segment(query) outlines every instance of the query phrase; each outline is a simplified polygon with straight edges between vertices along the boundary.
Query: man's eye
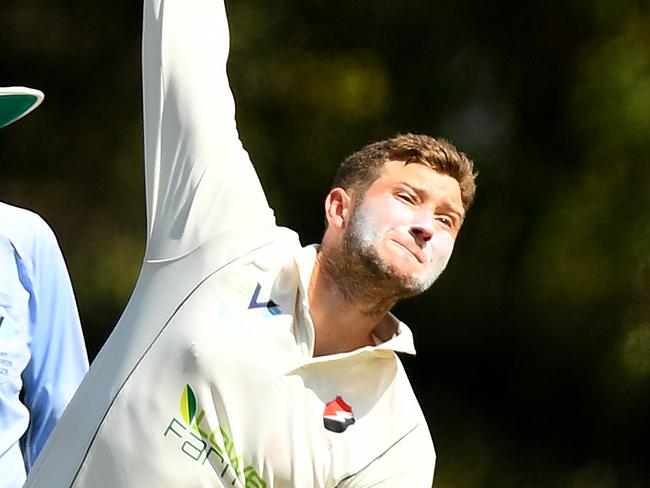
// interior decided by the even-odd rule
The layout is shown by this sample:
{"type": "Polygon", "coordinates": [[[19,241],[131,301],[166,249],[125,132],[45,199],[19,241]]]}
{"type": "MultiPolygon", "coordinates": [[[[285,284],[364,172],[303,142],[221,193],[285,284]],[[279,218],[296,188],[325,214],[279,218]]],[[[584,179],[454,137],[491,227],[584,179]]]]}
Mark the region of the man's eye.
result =
{"type": "Polygon", "coordinates": [[[438,219],[438,221],[442,223],[444,225],[450,228],[453,226],[453,222],[451,218],[444,216],[439,216],[438,219]]]}
{"type": "Polygon", "coordinates": [[[410,195],[406,193],[400,193],[396,195],[402,200],[412,204],[415,203],[415,199],[410,195]]]}

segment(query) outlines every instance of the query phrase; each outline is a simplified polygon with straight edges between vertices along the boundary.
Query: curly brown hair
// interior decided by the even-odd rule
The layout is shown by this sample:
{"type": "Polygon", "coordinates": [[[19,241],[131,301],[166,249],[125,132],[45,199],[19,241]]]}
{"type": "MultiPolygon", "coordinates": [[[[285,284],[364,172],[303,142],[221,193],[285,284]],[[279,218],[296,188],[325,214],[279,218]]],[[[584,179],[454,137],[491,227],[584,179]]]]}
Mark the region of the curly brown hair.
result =
{"type": "Polygon", "coordinates": [[[397,135],[391,138],[369,144],[346,158],[340,165],[335,175],[331,188],[340,187],[356,195],[363,195],[372,184],[380,175],[381,169],[387,161],[402,161],[407,164],[414,163],[420,164],[430,167],[436,171],[450,176],[457,180],[460,188],[463,206],[466,212],[473,201],[476,190],[474,167],[473,161],[464,153],[459,151],[453,144],[446,140],[425,135],[407,133],[397,135]]]}

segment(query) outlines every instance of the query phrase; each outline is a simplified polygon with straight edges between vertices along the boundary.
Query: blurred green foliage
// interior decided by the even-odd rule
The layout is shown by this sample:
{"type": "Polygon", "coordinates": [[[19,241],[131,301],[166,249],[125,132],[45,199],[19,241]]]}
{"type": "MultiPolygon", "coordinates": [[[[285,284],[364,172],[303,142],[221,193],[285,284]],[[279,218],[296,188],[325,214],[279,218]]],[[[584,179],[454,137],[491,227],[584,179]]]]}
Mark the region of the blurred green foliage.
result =
{"type": "MultiPolygon", "coordinates": [[[[419,356],[405,360],[431,426],[439,455],[434,486],[439,488],[510,487],[639,487],[650,485],[648,462],[650,387],[650,5],[642,1],[583,0],[518,2],[462,0],[435,2],[239,0],[228,2],[232,30],[231,81],[237,101],[241,136],[256,165],[280,223],[298,230],[306,243],[319,240],[322,230],[322,200],[340,158],[366,143],[398,132],[413,131],[446,136],[475,159],[479,172],[479,194],[463,230],[449,269],[432,291],[398,306],[398,315],[414,326],[419,356]]],[[[0,6],[0,84],[36,86],[47,93],[43,106],[24,120],[0,132],[0,199],[39,211],[55,229],[70,267],[91,354],[95,355],[123,309],[136,278],[144,248],[144,206],[140,71],[140,4],[119,0],[99,5],[78,1],[4,0],[0,6]]]]}

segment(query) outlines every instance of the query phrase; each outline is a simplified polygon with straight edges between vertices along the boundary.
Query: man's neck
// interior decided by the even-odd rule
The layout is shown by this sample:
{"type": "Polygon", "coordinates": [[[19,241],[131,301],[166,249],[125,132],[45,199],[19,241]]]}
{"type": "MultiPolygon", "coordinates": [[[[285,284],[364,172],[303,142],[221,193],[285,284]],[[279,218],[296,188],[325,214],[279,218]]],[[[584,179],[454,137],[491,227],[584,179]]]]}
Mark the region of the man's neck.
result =
{"type": "Polygon", "coordinates": [[[374,345],[373,332],[381,321],[385,318],[395,302],[382,299],[373,300],[362,296],[351,299],[345,297],[339,290],[333,277],[327,276],[321,264],[321,253],[317,257],[311,277],[308,292],[310,314],[314,325],[315,335],[314,356],[321,356],[352,351],[365,346],[374,345]]]}

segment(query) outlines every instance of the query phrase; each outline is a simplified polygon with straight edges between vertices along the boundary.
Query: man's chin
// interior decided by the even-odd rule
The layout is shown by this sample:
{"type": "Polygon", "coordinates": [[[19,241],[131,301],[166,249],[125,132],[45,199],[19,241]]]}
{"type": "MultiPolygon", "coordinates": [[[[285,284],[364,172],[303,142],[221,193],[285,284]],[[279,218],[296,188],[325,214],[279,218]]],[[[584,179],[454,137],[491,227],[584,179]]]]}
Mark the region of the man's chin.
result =
{"type": "Polygon", "coordinates": [[[401,298],[405,298],[418,295],[424,292],[432,285],[435,280],[428,278],[424,278],[420,276],[412,274],[407,274],[391,273],[391,277],[398,294],[401,298]]]}
{"type": "Polygon", "coordinates": [[[400,263],[401,267],[394,264],[389,264],[388,260],[381,259],[376,252],[365,252],[366,264],[373,264],[368,269],[375,268],[384,278],[384,282],[383,286],[385,291],[397,298],[406,298],[420,294],[430,288],[442,271],[428,269],[424,271],[421,266],[416,266],[411,263],[400,263]]]}
{"type": "Polygon", "coordinates": [[[442,269],[438,269],[427,273],[401,273],[393,272],[393,278],[395,282],[401,289],[404,297],[417,295],[422,293],[429,289],[437,280],[444,270],[444,266],[442,269]]]}

